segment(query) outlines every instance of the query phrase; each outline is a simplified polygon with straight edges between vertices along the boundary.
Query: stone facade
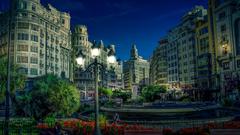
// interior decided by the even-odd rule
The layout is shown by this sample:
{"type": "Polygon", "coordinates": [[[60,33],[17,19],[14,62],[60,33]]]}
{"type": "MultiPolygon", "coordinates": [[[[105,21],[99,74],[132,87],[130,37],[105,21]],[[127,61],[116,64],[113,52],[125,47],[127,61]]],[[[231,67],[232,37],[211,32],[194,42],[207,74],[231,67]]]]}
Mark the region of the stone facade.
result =
{"type": "Polygon", "coordinates": [[[218,83],[221,90],[221,94],[222,98],[226,97],[230,97],[235,99],[239,92],[235,90],[234,84],[239,80],[240,66],[240,48],[239,43],[240,36],[239,38],[240,24],[240,1],[236,0],[220,1],[222,0],[209,0],[209,4],[211,4],[212,9],[210,10],[212,15],[213,24],[212,27],[214,35],[213,38],[214,38],[215,50],[216,50],[217,72],[219,76],[219,80],[218,83]]]}
{"type": "Polygon", "coordinates": [[[167,49],[169,44],[168,43],[168,39],[166,38],[162,38],[159,42],[159,44],[155,50],[154,51],[152,56],[150,60],[150,84],[155,85],[163,85],[168,87],[168,70],[167,53],[167,49]]]}
{"type": "Polygon", "coordinates": [[[70,15],[67,13],[59,11],[50,5],[46,9],[42,4],[41,6],[40,0],[13,0],[10,11],[0,14],[0,54],[6,54],[6,49],[8,44],[7,40],[9,36],[7,35],[10,29],[11,40],[10,38],[11,52],[11,61],[15,63],[20,66],[20,71],[27,75],[28,78],[33,78],[47,74],[51,73],[55,74],[64,78],[72,79],[72,67],[70,62],[71,58],[70,19],[70,15]],[[11,22],[9,26],[8,19],[11,19],[11,22]]]}
{"type": "Polygon", "coordinates": [[[124,83],[124,88],[127,89],[132,90],[133,87],[139,87],[150,84],[149,83],[149,70],[150,66],[148,61],[143,59],[142,57],[138,55],[138,51],[137,50],[136,45],[133,45],[130,54],[131,52],[131,56],[129,60],[125,61],[124,61],[123,65],[124,83]]]}
{"type": "Polygon", "coordinates": [[[75,51],[76,58],[80,51],[81,52],[82,52],[85,57],[84,66],[85,69],[78,68],[75,72],[74,79],[76,84],[81,91],[94,91],[94,80],[93,71],[85,72],[84,71],[94,60],[91,54],[92,47],[95,45],[96,46],[100,49],[101,53],[99,57],[98,58],[98,62],[103,64],[106,70],[102,72],[100,72],[100,81],[99,86],[114,89],[119,89],[123,88],[122,62],[119,60],[114,63],[115,64],[110,64],[107,62],[107,58],[110,51],[115,54],[116,53],[114,45],[110,45],[107,47],[105,47],[103,41],[99,41],[98,44],[96,41],[90,42],[88,38],[88,34],[87,27],[83,25],[77,25],[74,29],[73,33],[72,34],[72,44],[75,51]]]}

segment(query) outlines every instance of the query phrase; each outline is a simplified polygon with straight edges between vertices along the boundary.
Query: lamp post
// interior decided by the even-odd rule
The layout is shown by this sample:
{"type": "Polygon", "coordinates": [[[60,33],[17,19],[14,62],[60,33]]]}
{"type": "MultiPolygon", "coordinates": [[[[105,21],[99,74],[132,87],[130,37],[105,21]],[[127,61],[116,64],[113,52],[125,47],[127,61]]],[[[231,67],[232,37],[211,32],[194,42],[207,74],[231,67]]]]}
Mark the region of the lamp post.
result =
{"type": "Polygon", "coordinates": [[[8,58],[7,67],[7,80],[6,93],[5,97],[6,95],[5,104],[5,116],[4,131],[4,135],[9,135],[9,125],[10,113],[9,109],[10,111],[10,52],[11,36],[11,16],[12,18],[11,13],[11,0],[10,0],[10,4],[9,2],[10,7],[9,11],[8,28],[8,38],[7,53],[7,60],[8,58]]]}
{"type": "MultiPolygon", "coordinates": [[[[87,66],[84,72],[88,72],[92,69],[94,70],[94,74],[95,88],[95,135],[101,135],[101,133],[99,123],[99,94],[98,90],[99,76],[99,71],[101,70],[105,70],[105,66],[102,63],[98,62],[98,57],[100,56],[101,52],[99,48],[94,45],[91,51],[91,54],[94,59],[93,63],[87,66]]],[[[82,52],[80,52],[76,60],[78,65],[79,65],[84,68],[85,58],[82,52]]],[[[108,63],[111,64],[115,63],[116,59],[113,53],[109,53],[108,57],[107,58],[108,63]]]]}

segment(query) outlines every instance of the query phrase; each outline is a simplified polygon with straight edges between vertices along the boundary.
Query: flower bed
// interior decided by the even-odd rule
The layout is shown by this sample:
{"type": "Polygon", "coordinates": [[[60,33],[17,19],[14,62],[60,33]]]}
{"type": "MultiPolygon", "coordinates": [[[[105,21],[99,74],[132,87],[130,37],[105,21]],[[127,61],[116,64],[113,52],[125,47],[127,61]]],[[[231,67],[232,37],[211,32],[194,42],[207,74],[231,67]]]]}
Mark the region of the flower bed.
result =
{"type": "MultiPolygon", "coordinates": [[[[86,135],[92,135],[94,132],[95,126],[95,122],[89,122],[78,120],[69,120],[67,121],[60,121],[61,128],[71,134],[86,135]]],[[[131,125],[120,123],[122,124],[114,124],[116,123],[110,124],[106,124],[106,123],[100,125],[102,134],[105,135],[124,135],[124,131],[127,130],[149,130],[147,131],[152,130],[152,131],[155,129],[150,128],[146,128],[142,126],[136,125],[131,125]]],[[[53,129],[55,127],[49,127],[47,124],[41,123],[37,125],[38,130],[39,129],[44,130],[48,129],[49,130],[53,129]]]]}
{"type": "Polygon", "coordinates": [[[201,127],[185,128],[179,130],[179,131],[174,132],[173,133],[171,129],[163,129],[163,135],[208,135],[210,134],[210,130],[213,129],[240,129],[240,122],[238,121],[230,121],[232,122],[227,122],[219,124],[217,123],[208,123],[208,124],[201,127]]]}
{"type": "MultiPolygon", "coordinates": [[[[209,135],[211,129],[240,129],[240,122],[227,122],[225,123],[220,124],[214,123],[210,123],[201,127],[188,128],[184,128],[177,131],[174,131],[174,130],[170,128],[166,128],[162,130],[162,134],[165,135],[209,135]]],[[[60,121],[61,128],[71,134],[86,135],[93,135],[95,126],[95,122],[89,122],[78,120],[69,120],[65,121],[60,121]]],[[[138,125],[129,125],[121,122],[118,124],[114,124],[116,123],[110,124],[102,124],[100,125],[102,134],[105,135],[124,135],[125,130],[126,131],[151,131],[153,132],[158,130],[156,129],[150,128],[146,128],[142,126],[138,125]]],[[[53,129],[53,127],[49,127],[47,124],[41,123],[43,124],[38,124],[37,128],[40,129],[53,129]]]]}

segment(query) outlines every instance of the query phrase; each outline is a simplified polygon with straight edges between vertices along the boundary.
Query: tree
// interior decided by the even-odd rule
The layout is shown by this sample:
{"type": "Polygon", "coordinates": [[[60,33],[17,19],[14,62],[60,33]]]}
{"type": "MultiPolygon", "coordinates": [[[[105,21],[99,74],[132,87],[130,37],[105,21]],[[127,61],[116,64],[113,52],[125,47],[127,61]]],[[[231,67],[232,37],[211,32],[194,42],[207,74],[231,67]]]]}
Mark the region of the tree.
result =
{"type": "Polygon", "coordinates": [[[79,92],[76,87],[65,80],[61,80],[61,79],[54,75],[47,75],[37,79],[33,86],[33,89],[28,92],[27,92],[22,96],[18,97],[19,106],[21,107],[23,111],[27,116],[31,116],[38,120],[42,119],[50,115],[55,115],[59,114],[67,116],[71,115],[74,112],[79,108],[80,104],[80,96],[79,92]]]}
{"type": "Polygon", "coordinates": [[[99,88],[99,92],[101,96],[102,95],[106,96],[110,98],[113,94],[112,90],[107,88],[101,88],[103,87],[99,88]]]}
{"type": "Polygon", "coordinates": [[[117,90],[113,91],[113,96],[111,97],[116,98],[120,98],[124,101],[122,102],[125,102],[129,99],[131,98],[131,92],[127,91],[120,90],[117,90]]]}
{"type": "MultiPolygon", "coordinates": [[[[11,62],[10,68],[11,66],[10,73],[11,77],[10,88],[10,95],[12,99],[12,101],[15,96],[16,89],[17,90],[23,90],[25,86],[26,77],[25,75],[18,72],[19,68],[18,66],[12,63],[11,62]]],[[[6,87],[7,83],[7,70],[8,60],[6,56],[0,56],[0,103],[4,102],[5,98],[6,87]]]]}
{"type": "Polygon", "coordinates": [[[156,100],[156,99],[160,99],[161,98],[160,95],[162,93],[166,93],[167,90],[165,86],[151,85],[149,86],[147,86],[142,89],[141,96],[146,100],[144,101],[151,102],[152,102],[156,100]]]}

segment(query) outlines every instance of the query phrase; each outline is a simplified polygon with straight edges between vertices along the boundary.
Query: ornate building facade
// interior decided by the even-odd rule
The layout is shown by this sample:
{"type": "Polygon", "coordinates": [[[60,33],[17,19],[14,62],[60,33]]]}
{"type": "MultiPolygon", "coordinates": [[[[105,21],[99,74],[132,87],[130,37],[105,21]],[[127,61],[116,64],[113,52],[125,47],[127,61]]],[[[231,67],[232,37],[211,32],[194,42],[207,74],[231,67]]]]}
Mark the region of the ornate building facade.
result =
{"type": "MultiPolygon", "coordinates": [[[[107,60],[108,55],[110,52],[116,54],[115,47],[114,45],[110,45],[107,47],[105,47],[103,41],[99,41],[98,44],[96,41],[90,42],[88,38],[88,34],[87,27],[83,25],[77,25],[74,29],[72,36],[72,44],[75,51],[76,58],[80,51],[85,56],[84,67],[86,68],[92,63],[94,59],[91,55],[91,50],[93,46],[97,46],[100,50],[100,55],[98,59],[98,61],[104,65],[106,71],[100,72],[100,81],[99,86],[114,89],[119,89],[123,88],[122,62],[118,59],[115,63],[111,64],[108,63],[107,60]]],[[[94,77],[92,72],[91,71],[87,72],[84,72],[84,69],[79,68],[75,70],[74,77],[74,81],[79,89],[84,93],[93,93],[94,89],[94,77]]]]}
{"type": "Polygon", "coordinates": [[[124,88],[127,89],[131,90],[134,88],[132,87],[138,88],[142,86],[150,84],[149,83],[149,72],[150,66],[148,61],[143,59],[142,57],[138,55],[138,49],[137,51],[136,45],[133,45],[130,53],[131,53],[130,59],[126,61],[124,61],[123,65],[124,83],[124,88]]]}
{"type": "Polygon", "coordinates": [[[240,70],[240,48],[239,43],[240,36],[239,38],[240,24],[240,1],[236,0],[209,0],[209,6],[211,7],[209,10],[209,14],[212,14],[211,18],[212,22],[211,28],[213,31],[213,36],[215,47],[216,54],[216,58],[217,64],[216,62],[217,71],[219,78],[219,79],[218,83],[221,90],[221,96],[222,98],[226,97],[230,97],[234,99],[235,99],[238,94],[238,92],[235,85],[238,84],[239,80],[240,70]]]}
{"type": "Polygon", "coordinates": [[[11,61],[20,66],[20,72],[26,74],[28,78],[33,78],[47,74],[52,73],[64,78],[72,79],[71,51],[70,24],[70,14],[63,12],[58,11],[58,10],[50,5],[46,9],[42,4],[41,6],[40,0],[13,0],[12,2],[11,9],[7,12],[0,14],[0,54],[6,54],[7,47],[8,43],[8,33],[10,32],[11,57],[11,61]]]}

